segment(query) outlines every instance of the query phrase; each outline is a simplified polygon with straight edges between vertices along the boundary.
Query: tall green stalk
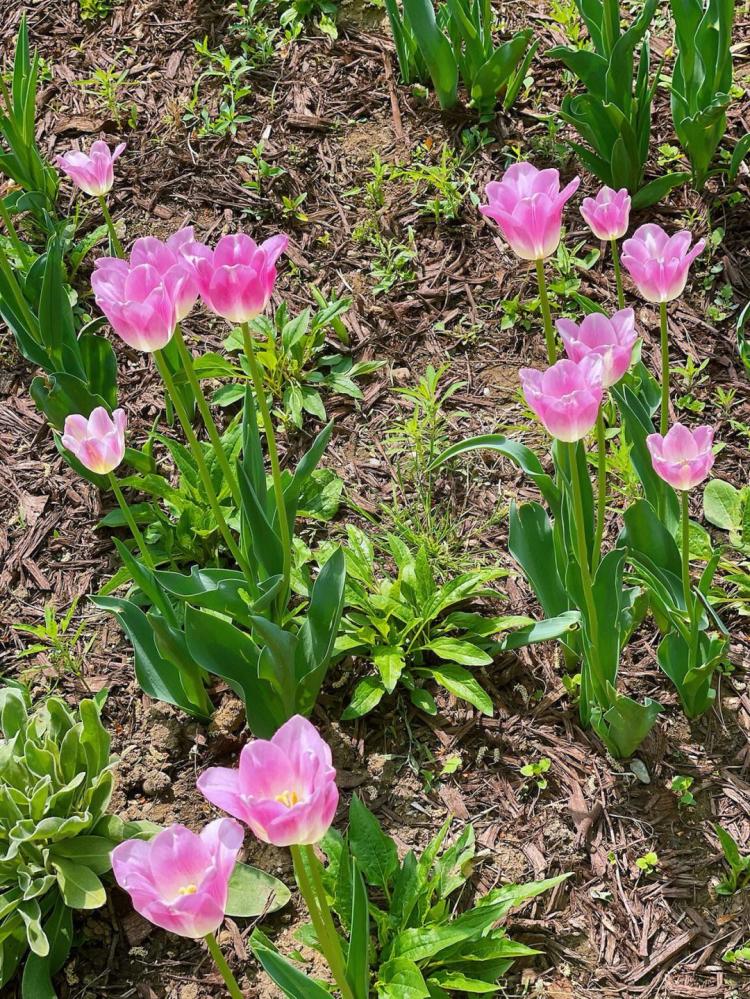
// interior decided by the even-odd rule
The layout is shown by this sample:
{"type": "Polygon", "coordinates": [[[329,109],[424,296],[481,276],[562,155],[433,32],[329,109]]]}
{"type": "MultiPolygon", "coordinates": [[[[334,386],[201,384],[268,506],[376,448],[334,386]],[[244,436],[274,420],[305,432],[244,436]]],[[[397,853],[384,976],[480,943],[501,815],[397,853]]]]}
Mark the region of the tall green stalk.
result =
{"type": "Polygon", "coordinates": [[[204,938],[210,954],[223,978],[232,999],[245,999],[245,998],[223,954],[213,933],[209,933],[204,938]]]}
{"type": "Polygon", "coordinates": [[[698,629],[697,622],[698,607],[697,600],[693,597],[690,574],[690,531],[689,508],[689,495],[687,491],[681,491],[680,495],[681,503],[681,533],[682,537],[681,554],[682,581],[684,597],[690,628],[691,637],[689,653],[689,668],[695,665],[697,654],[698,629]]]}
{"type": "Polygon", "coordinates": [[[343,999],[353,999],[353,994],[346,977],[346,968],[338,934],[333,923],[318,867],[318,861],[311,846],[290,846],[296,878],[308,908],[318,941],[343,999]]]}
{"type": "Polygon", "coordinates": [[[587,612],[591,647],[592,677],[595,695],[600,706],[605,706],[606,700],[599,658],[599,623],[593,591],[591,573],[587,548],[582,494],[578,474],[575,443],[569,443],[566,449],[568,453],[572,491],[577,553],[577,558],[580,568],[583,594],[587,612]]]}
{"type": "Polygon", "coordinates": [[[669,384],[670,372],[667,313],[667,306],[665,302],[660,302],[661,362],[661,400],[660,423],[660,432],[662,436],[667,433],[669,418],[669,403],[670,397],[669,384]]]}
{"type": "Polygon", "coordinates": [[[553,327],[546,282],[543,259],[538,259],[535,261],[540,300],[544,323],[544,329],[548,361],[550,365],[554,364],[557,359],[557,353],[554,329],[553,327]]]}
{"type": "Polygon", "coordinates": [[[111,243],[117,257],[124,259],[125,253],[116,231],[112,218],[107,205],[105,195],[99,195],[98,199],[101,209],[110,237],[111,243]]]}
{"type": "Polygon", "coordinates": [[[214,449],[217,460],[224,473],[235,505],[239,511],[242,507],[242,501],[237,478],[230,464],[223,447],[220,435],[211,414],[210,409],[201,388],[200,383],[195,371],[192,355],[186,345],[178,324],[174,334],[178,351],[186,376],[191,387],[203,422],[214,449]]]}
{"type": "Polygon", "coordinates": [[[603,401],[597,415],[596,427],[597,449],[597,515],[594,546],[592,561],[592,566],[596,567],[599,563],[600,559],[606,511],[607,491],[607,461],[605,427],[603,413],[603,401]]]}
{"type": "Polygon", "coordinates": [[[256,357],[248,324],[241,324],[245,354],[249,365],[257,405],[260,411],[268,448],[282,549],[283,565],[282,571],[283,583],[279,598],[279,606],[283,609],[286,605],[290,591],[292,542],[290,527],[287,515],[281,471],[272,417],[267,402],[262,372],[256,357]]]}
{"type": "Polygon", "coordinates": [[[617,289],[618,310],[625,309],[624,291],[617,239],[613,238],[611,241],[611,249],[617,289]]]}
{"type": "Polygon", "coordinates": [[[218,527],[227,546],[237,564],[245,575],[252,593],[256,593],[257,589],[250,567],[240,550],[227,524],[220,506],[202,451],[176,387],[166,359],[160,349],[153,353],[156,364],[181,424],[196,465],[208,502],[218,527]]]}
{"type": "Polygon", "coordinates": [[[111,471],[108,476],[110,485],[121,509],[126,522],[137,545],[140,551],[143,562],[148,569],[153,571],[155,567],[144,538],[137,525],[130,509],[124,497],[117,480],[111,471]]]}

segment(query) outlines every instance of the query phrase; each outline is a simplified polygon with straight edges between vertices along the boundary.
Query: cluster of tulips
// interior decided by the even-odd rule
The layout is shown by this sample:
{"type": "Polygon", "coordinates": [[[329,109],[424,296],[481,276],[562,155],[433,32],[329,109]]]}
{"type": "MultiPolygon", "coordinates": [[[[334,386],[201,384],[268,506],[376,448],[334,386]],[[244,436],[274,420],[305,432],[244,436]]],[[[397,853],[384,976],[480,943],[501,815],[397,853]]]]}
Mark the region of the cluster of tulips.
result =
{"type": "Polygon", "coordinates": [[[237,768],[210,768],[198,778],[197,787],[208,801],[232,817],[213,820],[198,834],[179,824],[164,829],[149,841],[131,839],[117,846],[112,853],[112,867],[116,881],[130,896],[135,910],[158,927],[181,936],[205,940],[233,999],[244,997],[218,945],[215,934],[225,918],[229,884],[244,838],[243,822],[262,842],[290,849],[297,878],[322,950],[343,996],[350,996],[339,938],[334,926],[312,847],[324,837],[334,818],[339,798],[330,748],[307,719],[295,715],[269,740],[256,740],[243,747],[237,768]]]}
{"type": "MultiPolygon", "coordinates": [[[[530,162],[512,165],[500,181],[487,184],[488,204],[481,206],[482,213],[495,221],[513,251],[522,259],[535,262],[544,321],[549,366],[544,371],[525,367],[519,374],[526,402],[556,443],[553,450],[557,471],[557,485],[567,499],[559,515],[569,521],[563,558],[575,557],[581,580],[566,580],[582,612],[584,636],[581,713],[585,723],[592,723],[612,751],[627,756],[649,728],[660,706],[651,701],[640,719],[637,705],[621,697],[615,689],[616,657],[613,669],[600,660],[604,632],[613,622],[601,619],[602,602],[595,594],[607,505],[607,460],[604,412],[607,393],[627,376],[633,364],[637,339],[634,310],[625,306],[620,259],[644,300],[659,305],[661,322],[661,371],[659,431],[648,433],[645,440],[655,474],[681,495],[682,572],[688,655],[682,674],[702,668],[700,638],[702,610],[690,580],[688,492],[706,479],[714,461],[712,427],[690,429],[677,422],[669,428],[669,351],[667,304],[683,294],[690,266],[706,246],[702,239],[693,246],[690,232],[669,235],[657,224],[642,225],[624,244],[621,259],[617,243],[628,231],[630,207],[628,191],[603,188],[595,198],[585,198],[580,212],[596,237],[612,246],[619,309],[612,315],[591,311],[580,324],[561,318],[556,323],[567,356],[559,360],[545,280],[544,262],[560,245],[563,207],[579,186],[577,177],[561,191],[558,171],[537,169],[530,162]],[[596,428],[598,481],[596,523],[592,541],[585,514],[585,501],[579,445],[596,428]]],[[[526,574],[543,603],[544,582],[532,570],[526,574]]]]}

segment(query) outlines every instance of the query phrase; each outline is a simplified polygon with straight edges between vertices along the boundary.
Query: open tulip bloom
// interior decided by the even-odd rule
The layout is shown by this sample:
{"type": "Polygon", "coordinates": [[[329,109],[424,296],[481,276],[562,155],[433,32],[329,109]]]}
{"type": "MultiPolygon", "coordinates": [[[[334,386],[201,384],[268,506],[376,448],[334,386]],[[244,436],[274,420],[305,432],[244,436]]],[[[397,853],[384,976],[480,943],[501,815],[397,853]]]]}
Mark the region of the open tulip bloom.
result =
{"type": "Polygon", "coordinates": [[[645,224],[637,229],[633,236],[623,243],[622,262],[645,300],[660,305],[662,406],[660,416],[660,431],[662,435],[666,434],[669,417],[669,378],[670,372],[667,315],[667,303],[679,297],[685,289],[690,266],[705,248],[705,240],[700,239],[691,250],[692,237],[689,232],[681,231],[670,237],[658,224],[645,224]]]}
{"type": "Polygon", "coordinates": [[[270,740],[256,740],[243,747],[238,769],[212,768],[200,775],[197,784],[199,791],[214,805],[244,822],[262,841],[281,847],[290,847],[299,886],[307,904],[319,942],[343,997],[352,999],[339,937],[332,920],[320,874],[320,864],[312,848],[327,833],[335,814],[339,797],[330,748],[310,722],[298,715],[285,722],[270,740]]]}
{"type": "Polygon", "coordinates": [[[581,207],[581,213],[585,221],[597,238],[610,244],[615,274],[619,309],[624,309],[624,295],[617,241],[628,232],[631,199],[626,188],[616,191],[605,185],[597,194],[595,198],[584,198],[581,207]]]}
{"type": "Polygon", "coordinates": [[[112,870],[117,883],[128,893],[137,912],[158,927],[181,936],[205,940],[234,999],[244,998],[218,947],[215,934],[225,917],[229,880],[235,867],[244,836],[241,824],[231,819],[223,818],[211,822],[198,835],[179,824],[160,831],[151,841],[128,840],[117,846],[112,853],[112,870]]]}
{"type": "Polygon", "coordinates": [[[575,177],[561,192],[559,172],[555,169],[540,170],[527,161],[510,166],[500,181],[492,181],[486,186],[487,204],[479,207],[482,214],[494,220],[512,249],[520,258],[535,262],[542,310],[549,363],[556,361],[556,350],[544,272],[544,259],[556,251],[561,238],[562,214],[565,205],[578,188],[581,178],[575,177]]]}
{"type": "Polygon", "coordinates": [[[126,147],[126,143],[119,143],[112,152],[104,141],[98,140],[92,144],[89,154],[74,150],[55,158],[56,164],[74,183],[80,190],[98,200],[107,226],[115,253],[119,256],[123,256],[123,250],[106,203],[106,196],[114,184],[114,163],[126,147]]]}

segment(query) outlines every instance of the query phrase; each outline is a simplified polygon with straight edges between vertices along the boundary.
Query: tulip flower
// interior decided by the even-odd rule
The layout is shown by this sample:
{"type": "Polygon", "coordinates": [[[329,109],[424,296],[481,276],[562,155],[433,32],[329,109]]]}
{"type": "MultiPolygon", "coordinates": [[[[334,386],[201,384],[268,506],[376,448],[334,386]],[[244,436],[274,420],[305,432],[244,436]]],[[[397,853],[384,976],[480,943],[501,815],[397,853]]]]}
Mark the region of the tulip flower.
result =
{"type": "Polygon", "coordinates": [[[559,319],[556,324],[564,344],[568,358],[578,363],[586,356],[592,354],[600,356],[602,360],[602,383],[606,390],[622,378],[630,366],[633,349],[637,339],[635,328],[635,317],[633,309],[629,308],[614,313],[611,319],[600,313],[591,313],[584,318],[580,325],[568,319],[559,319]]]}
{"type": "Polygon", "coordinates": [[[201,297],[211,310],[232,323],[246,323],[260,315],[269,304],[277,274],[275,264],[288,245],[288,237],[282,234],[272,237],[259,246],[252,238],[242,233],[221,237],[213,251],[195,258],[195,265],[201,297]]]}
{"type": "Polygon", "coordinates": [[[515,253],[523,259],[535,261],[543,317],[549,364],[556,360],[556,349],[545,279],[543,260],[555,252],[560,242],[563,207],[580,185],[580,177],[575,177],[561,192],[559,173],[554,169],[539,170],[530,163],[514,163],[505,173],[501,181],[490,182],[486,188],[488,204],[480,206],[481,213],[494,220],[515,253]]]}
{"type": "Polygon", "coordinates": [[[63,446],[68,450],[90,471],[96,474],[105,475],[113,471],[122,461],[125,450],[125,432],[127,424],[127,418],[124,409],[116,409],[111,417],[104,407],[96,407],[91,413],[88,419],[80,414],[70,415],[66,418],[61,439],[63,446]]]}
{"type": "Polygon", "coordinates": [[[666,435],[669,416],[669,350],[667,316],[667,303],[679,297],[686,285],[689,267],[705,247],[705,240],[699,240],[691,250],[692,235],[686,231],[679,232],[671,237],[657,224],[646,224],[637,229],[633,236],[624,243],[622,261],[637,286],[640,293],[647,301],[659,304],[660,310],[662,396],[660,418],[660,433],[666,435]]]}
{"type": "Polygon", "coordinates": [[[705,239],[700,239],[691,250],[692,235],[685,230],[670,237],[658,224],[645,224],[637,229],[633,236],[624,242],[622,261],[635,283],[640,293],[647,301],[658,304],[670,302],[681,295],[686,285],[689,267],[705,248],[705,239]]]}
{"type": "Polygon", "coordinates": [[[114,162],[122,153],[126,147],[126,143],[119,143],[112,152],[104,141],[98,140],[93,143],[88,154],[75,149],[56,157],[55,163],[74,183],[79,189],[90,196],[99,198],[110,191],[114,182],[114,162]]]}
{"type": "Polygon", "coordinates": [[[214,934],[223,921],[227,902],[229,879],[234,869],[244,836],[242,827],[232,819],[222,818],[210,823],[197,835],[179,823],[161,831],[150,841],[128,840],[115,847],[111,855],[113,874],[119,885],[130,895],[134,909],[153,924],[178,935],[194,939],[204,938],[234,999],[243,999],[242,994],[218,947],[214,934]]]}
{"type": "Polygon", "coordinates": [[[700,603],[693,596],[690,578],[690,545],[689,490],[697,486],[707,478],[715,460],[713,449],[714,429],[706,425],[699,426],[693,432],[680,423],[675,423],[666,434],[650,434],[646,441],[656,473],[666,482],[680,493],[681,505],[682,565],[682,579],[685,604],[690,622],[690,635],[688,668],[692,668],[697,661],[700,603]]]}
{"type": "Polygon", "coordinates": [[[312,848],[327,832],[333,820],[338,802],[338,793],[330,748],[311,723],[300,715],[296,715],[283,724],[270,740],[257,739],[242,748],[238,769],[210,768],[197,779],[198,790],[213,804],[244,822],[263,841],[279,847],[290,846],[298,884],[307,904],[318,939],[343,999],[353,999],[338,935],[334,926],[320,872],[320,864],[312,848]]]}
{"type": "Polygon", "coordinates": [[[199,777],[197,784],[199,791],[217,807],[246,823],[260,840],[279,847],[316,844],[331,826],[338,802],[338,793],[330,749],[309,721],[298,715],[285,723],[270,740],[256,740],[243,747],[238,769],[211,768],[199,777]]]}
{"type": "Polygon", "coordinates": [[[627,232],[631,205],[631,200],[626,187],[616,191],[605,185],[597,194],[595,198],[584,198],[581,207],[581,214],[592,231],[597,238],[604,241],[610,241],[619,239],[627,232]]]}
{"type": "Polygon", "coordinates": [[[147,546],[113,473],[122,461],[125,453],[125,432],[128,420],[123,409],[115,409],[111,418],[104,407],[96,407],[87,418],[80,414],[69,415],[65,420],[61,443],[85,468],[97,475],[107,476],[111,487],[142,556],[145,565],[150,569],[154,568],[147,546]]]}
{"type": "Polygon", "coordinates": [[[106,195],[112,188],[114,181],[114,162],[122,153],[126,147],[126,143],[119,143],[112,152],[104,141],[98,140],[93,143],[88,154],[74,150],[56,158],[56,163],[73,181],[80,190],[98,200],[107,226],[114,251],[118,257],[123,257],[124,253],[106,202],[106,195]]]}
{"type": "Polygon", "coordinates": [[[130,256],[130,266],[150,265],[159,273],[174,302],[177,322],[182,322],[193,308],[198,298],[198,286],[194,263],[186,248],[194,243],[193,227],[185,227],[172,235],[164,242],[154,237],[139,238],[133,245],[130,256]]]}
{"type": "Polygon", "coordinates": [[[286,607],[290,589],[291,569],[292,535],[287,515],[281,469],[272,416],[268,405],[263,374],[256,357],[248,324],[269,305],[277,274],[275,263],[288,246],[288,236],[281,234],[271,237],[259,246],[247,235],[240,233],[221,237],[213,251],[199,243],[187,244],[182,251],[194,262],[201,298],[210,309],[230,322],[241,324],[244,349],[267,442],[282,550],[282,582],[277,599],[279,608],[286,607]]]}
{"type": "Polygon", "coordinates": [[[611,247],[615,274],[619,308],[624,309],[624,296],[617,240],[627,233],[631,204],[631,200],[626,187],[616,191],[605,185],[594,198],[585,198],[582,203],[581,214],[597,238],[609,242],[611,247]]]}
{"type": "Polygon", "coordinates": [[[526,402],[542,423],[549,434],[560,441],[572,443],[582,439],[593,429],[603,396],[603,385],[602,381],[603,363],[601,357],[589,353],[578,363],[568,359],[562,359],[543,372],[535,369],[523,368],[519,373],[526,402]]]}
{"type": "Polygon", "coordinates": [[[97,259],[91,280],[95,300],[117,334],[131,347],[148,352],[160,351],[170,342],[177,324],[177,298],[182,302],[182,286],[193,280],[187,269],[179,276],[173,275],[168,279],[151,263],[128,262],[114,257],[97,259]]]}
{"type": "Polygon", "coordinates": [[[678,491],[688,491],[701,483],[708,475],[714,463],[715,457],[712,450],[714,433],[714,429],[706,425],[697,427],[693,432],[678,422],[671,427],[666,435],[653,433],[646,438],[654,469],[661,478],[678,491]]]}
{"type": "MultiPolygon", "coordinates": [[[[600,313],[592,313],[586,316],[580,325],[568,319],[557,320],[557,328],[561,335],[568,357],[577,364],[588,356],[599,356],[602,362],[602,383],[605,390],[621,379],[631,364],[633,348],[637,338],[633,309],[623,309],[613,314],[611,319],[600,313]]],[[[598,564],[604,527],[604,520],[606,508],[607,478],[606,441],[603,413],[600,405],[596,419],[598,496],[597,515],[593,564],[598,564]]]]}

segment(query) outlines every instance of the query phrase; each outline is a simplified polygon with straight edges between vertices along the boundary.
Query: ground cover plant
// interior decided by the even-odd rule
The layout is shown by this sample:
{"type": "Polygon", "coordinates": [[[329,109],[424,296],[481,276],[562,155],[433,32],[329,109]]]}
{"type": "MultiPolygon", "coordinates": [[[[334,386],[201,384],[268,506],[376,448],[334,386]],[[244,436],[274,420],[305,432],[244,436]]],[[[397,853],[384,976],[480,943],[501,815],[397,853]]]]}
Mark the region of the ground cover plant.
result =
{"type": "Polygon", "coordinates": [[[746,689],[748,395],[746,335],[748,188],[747,11],[732,3],[389,3],[383,8],[330,4],[63,4],[46,0],[23,18],[20,3],[0,29],[0,507],[0,565],[4,822],[2,988],[10,996],[277,997],[614,996],[742,996],[747,987],[748,749],[750,710],[746,689]]]}

